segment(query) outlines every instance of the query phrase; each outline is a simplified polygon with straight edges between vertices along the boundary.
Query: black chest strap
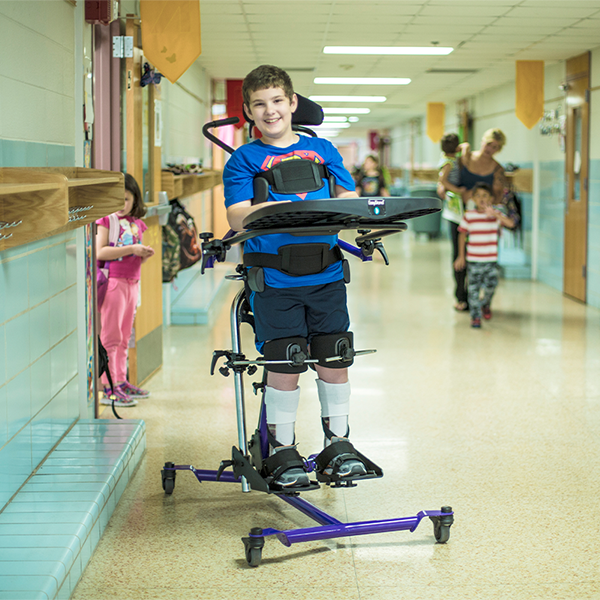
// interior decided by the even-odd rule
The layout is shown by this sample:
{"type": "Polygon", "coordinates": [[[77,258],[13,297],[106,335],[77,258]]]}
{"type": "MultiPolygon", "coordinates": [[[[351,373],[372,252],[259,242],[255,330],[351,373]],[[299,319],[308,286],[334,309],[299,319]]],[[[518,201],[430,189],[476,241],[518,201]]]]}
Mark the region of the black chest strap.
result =
{"type": "Polygon", "coordinates": [[[301,276],[317,274],[322,272],[328,267],[343,259],[342,251],[337,245],[332,248],[326,243],[315,243],[311,244],[294,244],[282,246],[278,249],[278,254],[252,252],[243,254],[243,267],[255,267],[272,268],[292,276],[301,276]]]}
{"type": "Polygon", "coordinates": [[[319,164],[307,159],[296,158],[280,162],[267,171],[261,172],[254,177],[254,195],[253,204],[261,203],[268,200],[269,188],[274,192],[280,194],[299,194],[312,192],[320,189],[326,184],[323,180],[328,181],[330,176],[328,169],[324,164],[319,164]]]}

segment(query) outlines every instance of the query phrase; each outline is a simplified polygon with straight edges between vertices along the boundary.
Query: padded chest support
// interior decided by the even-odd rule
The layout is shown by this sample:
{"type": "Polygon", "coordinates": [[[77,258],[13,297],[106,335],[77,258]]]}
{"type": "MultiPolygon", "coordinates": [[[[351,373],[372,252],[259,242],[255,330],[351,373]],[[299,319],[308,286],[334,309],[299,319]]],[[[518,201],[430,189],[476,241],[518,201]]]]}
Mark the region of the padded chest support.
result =
{"type": "Polygon", "coordinates": [[[313,243],[311,244],[292,244],[279,247],[277,255],[268,253],[244,253],[243,260],[244,267],[263,267],[276,269],[288,275],[295,276],[302,276],[315,274],[323,272],[327,267],[343,259],[342,253],[338,245],[332,248],[326,243],[313,243]]]}
{"type": "Polygon", "coordinates": [[[324,184],[323,179],[329,180],[329,171],[325,165],[316,163],[311,160],[298,158],[282,161],[270,169],[255,176],[254,181],[254,195],[253,204],[267,202],[270,186],[273,192],[280,194],[298,194],[311,192],[321,189],[324,184]]]}

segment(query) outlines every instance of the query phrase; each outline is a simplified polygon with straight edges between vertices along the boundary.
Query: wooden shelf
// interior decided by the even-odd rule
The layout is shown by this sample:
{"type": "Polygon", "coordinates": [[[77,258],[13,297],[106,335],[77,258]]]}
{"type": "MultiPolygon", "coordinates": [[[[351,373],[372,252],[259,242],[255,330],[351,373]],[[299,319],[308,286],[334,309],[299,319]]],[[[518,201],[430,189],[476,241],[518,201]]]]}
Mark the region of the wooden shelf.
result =
{"type": "Polygon", "coordinates": [[[102,185],[110,183],[117,183],[121,180],[117,177],[106,177],[106,178],[72,179],[68,179],[68,188],[77,187],[95,185],[102,185]]]}
{"type": "MultiPolygon", "coordinates": [[[[526,192],[531,193],[533,190],[533,173],[532,169],[520,169],[510,172],[505,172],[505,175],[508,181],[511,182],[517,192],[526,192]]],[[[439,171],[434,169],[414,169],[412,173],[414,180],[424,183],[432,183],[437,182],[439,171]]]]}
{"type": "Polygon", "coordinates": [[[0,183],[0,195],[12,195],[22,193],[27,193],[40,191],[60,189],[63,184],[62,183],[37,183],[29,184],[7,183],[0,183]]]}
{"type": "Polygon", "coordinates": [[[0,168],[0,244],[0,251],[77,228],[121,209],[124,204],[124,177],[121,173],[73,167],[58,167],[54,168],[0,168]]]}
{"type": "Polygon", "coordinates": [[[161,183],[162,191],[167,192],[169,200],[184,198],[200,192],[209,190],[222,183],[222,172],[214,170],[206,170],[200,174],[188,174],[176,175],[166,171],[162,171],[161,176],[161,183]]]}
{"type": "Polygon", "coordinates": [[[519,192],[533,193],[533,169],[519,169],[511,172],[505,172],[505,175],[516,191],[519,192]]]}

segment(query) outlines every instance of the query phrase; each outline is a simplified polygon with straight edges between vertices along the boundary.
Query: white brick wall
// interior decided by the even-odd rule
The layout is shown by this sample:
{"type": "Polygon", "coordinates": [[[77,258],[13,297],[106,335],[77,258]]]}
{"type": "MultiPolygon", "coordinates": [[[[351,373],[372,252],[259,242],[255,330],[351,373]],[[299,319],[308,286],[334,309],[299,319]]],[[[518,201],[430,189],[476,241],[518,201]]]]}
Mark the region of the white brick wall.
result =
{"type": "Polygon", "coordinates": [[[40,0],[0,1],[0,138],[70,145],[74,144],[74,21],[75,7],[63,0],[40,0]]]}

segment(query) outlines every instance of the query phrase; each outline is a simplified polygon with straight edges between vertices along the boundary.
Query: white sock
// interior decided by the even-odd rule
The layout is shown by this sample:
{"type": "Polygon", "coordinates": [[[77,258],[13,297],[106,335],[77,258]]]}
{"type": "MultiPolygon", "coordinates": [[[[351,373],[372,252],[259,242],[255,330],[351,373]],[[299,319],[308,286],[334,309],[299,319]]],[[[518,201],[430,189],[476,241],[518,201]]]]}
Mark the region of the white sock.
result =
{"type": "Polygon", "coordinates": [[[284,445],[292,445],[294,442],[294,433],[296,417],[300,395],[300,386],[292,391],[283,391],[267,386],[265,390],[265,395],[264,399],[265,403],[267,424],[271,430],[272,425],[276,428],[274,436],[277,441],[284,445]]]}
{"type": "Polygon", "coordinates": [[[335,436],[344,437],[347,435],[350,403],[350,385],[349,381],[342,384],[331,384],[317,378],[318,393],[321,406],[321,418],[329,420],[329,428],[335,436]]]}

